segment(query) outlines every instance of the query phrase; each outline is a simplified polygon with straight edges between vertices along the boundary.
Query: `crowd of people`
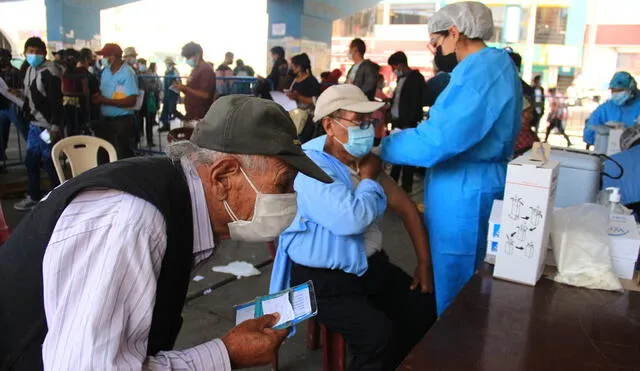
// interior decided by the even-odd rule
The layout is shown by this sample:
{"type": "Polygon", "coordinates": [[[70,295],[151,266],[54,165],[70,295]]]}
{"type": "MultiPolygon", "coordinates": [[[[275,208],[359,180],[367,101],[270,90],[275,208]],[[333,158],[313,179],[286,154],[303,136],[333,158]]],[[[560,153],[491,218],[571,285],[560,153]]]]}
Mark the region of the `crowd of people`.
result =
{"type": "MultiPolygon", "coordinates": [[[[384,95],[380,66],[366,58],[366,42],[357,38],[350,43],[348,54],[353,63],[342,84],[340,70],[323,72],[320,81],[312,74],[311,58],[303,52],[287,60],[282,46],[270,49],[272,69],[251,92],[261,99],[236,90],[227,77],[255,75],[253,70],[229,53],[216,69],[204,59],[203,47],[190,41],[180,53],[192,69],[185,85],[171,58],[166,59],[167,72],[161,82],[153,64],[139,58],[135,50],[108,43],[96,53],[102,59],[98,64],[90,51],[55,53],[65,69],[46,59],[46,46],[39,38],[28,39],[24,49],[27,64],[23,86],[28,127],[21,131],[28,143],[29,195],[20,209],[32,209],[0,251],[0,366],[19,369],[60,368],[68,369],[125,368],[223,370],[264,365],[272,361],[289,331],[271,329],[279,320],[278,312],[243,322],[223,336],[185,350],[174,350],[191,271],[213,257],[222,239],[253,242],[279,241],[269,287],[271,294],[311,280],[314,285],[319,321],[345,338],[351,352],[350,370],[394,370],[454,299],[484,260],[488,221],[493,201],[503,196],[507,163],[539,140],[536,134],[545,108],[545,92],[536,76],[532,86],[519,79],[520,57],[511,51],[486,46],[495,33],[491,9],[479,2],[459,2],[442,7],[428,20],[429,42],[438,74],[427,81],[418,70],[411,68],[406,54],[400,51],[387,58],[398,83],[391,97],[384,95]],[[51,170],[50,145],[66,133],[83,133],[84,127],[64,127],[65,118],[86,114],[91,132],[115,145],[120,161],[96,167],[62,184],[43,201],[39,181],[40,164],[51,170]],[[166,130],[182,95],[185,107],[184,120],[198,120],[190,139],[170,144],[166,157],[133,157],[133,140],[153,125],[162,100],[161,129],[166,130]],[[387,209],[400,217],[417,258],[413,276],[389,261],[380,222],[387,209]],[[415,171],[426,171],[423,216],[411,198],[415,171]],[[290,113],[271,99],[276,90],[297,103],[290,113]],[[144,110],[133,110],[142,91],[144,110]],[[87,78],[64,80],[68,71],[87,78]],[[383,162],[393,164],[390,176],[384,171],[383,162]]],[[[616,74],[610,85],[614,98],[594,112],[588,130],[612,120],[626,122],[639,116],[639,92],[631,75],[616,74]]],[[[557,91],[550,89],[547,136],[566,119],[566,105],[557,91]]],[[[640,131],[625,140],[637,154],[640,131]]]]}
{"type": "MultiPolygon", "coordinates": [[[[204,61],[201,45],[191,42],[183,47],[181,55],[192,69],[185,85],[173,58],[167,57],[164,61],[166,69],[163,78],[158,75],[157,63],[140,58],[134,47],[121,48],[118,44],[106,44],[100,51],[66,49],[53,52],[53,60],[47,60],[47,49],[43,39],[32,37],[26,41],[24,50],[25,60],[20,70],[13,66],[11,52],[5,49],[0,50],[0,75],[15,96],[24,96],[25,104],[21,107],[0,95],[0,159],[4,164],[11,123],[27,143],[26,167],[30,186],[25,199],[14,206],[19,211],[30,211],[45,194],[40,188],[40,168],[42,163],[48,174],[52,188],[59,183],[50,156],[52,145],[62,137],[77,135],[94,135],[111,143],[115,148],[119,159],[133,157],[135,148],[144,136],[147,147],[154,147],[154,126],[158,126],[158,132],[169,132],[171,119],[178,118],[189,121],[202,119],[215,98],[233,93],[247,93],[249,84],[215,80],[231,76],[251,77],[256,73],[239,59],[234,70],[229,67],[233,62],[233,53],[226,53],[224,62],[214,71],[211,63],[204,61]],[[182,114],[176,109],[183,93],[186,114],[182,114]],[[40,136],[50,136],[50,140],[43,140],[40,136]]],[[[100,152],[100,163],[108,162],[106,153],[100,152]]]]}

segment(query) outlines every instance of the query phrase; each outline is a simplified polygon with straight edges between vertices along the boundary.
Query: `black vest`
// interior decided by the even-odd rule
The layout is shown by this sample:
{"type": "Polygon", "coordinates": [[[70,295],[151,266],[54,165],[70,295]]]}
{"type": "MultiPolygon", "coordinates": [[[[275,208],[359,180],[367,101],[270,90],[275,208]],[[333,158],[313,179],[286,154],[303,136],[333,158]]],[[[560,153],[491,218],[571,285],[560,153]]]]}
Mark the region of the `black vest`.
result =
{"type": "Polygon", "coordinates": [[[167,247],[161,266],[148,344],[147,355],[153,355],[160,351],[172,349],[182,323],[181,314],[184,304],[193,264],[193,230],[191,200],[187,183],[180,164],[172,162],[165,157],[128,159],[94,168],[66,182],[57,188],[23,220],[6,243],[0,247],[0,369],[13,370],[33,370],[42,369],[41,347],[47,331],[43,299],[42,263],[46,248],[58,219],[67,205],[82,191],[89,188],[106,188],[120,190],[145,200],[154,205],[164,215],[167,232],[167,247]]]}

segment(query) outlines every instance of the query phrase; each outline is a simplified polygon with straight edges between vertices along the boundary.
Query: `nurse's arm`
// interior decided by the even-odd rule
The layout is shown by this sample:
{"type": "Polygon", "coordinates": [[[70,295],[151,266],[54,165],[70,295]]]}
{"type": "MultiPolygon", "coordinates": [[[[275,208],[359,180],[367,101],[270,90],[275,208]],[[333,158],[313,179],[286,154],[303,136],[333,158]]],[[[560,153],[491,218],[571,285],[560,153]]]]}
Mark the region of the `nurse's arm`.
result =
{"type": "Polygon", "coordinates": [[[590,145],[594,145],[596,133],[592,126],[600,126],[605,124],[605,108],[604,103],[596,108],[592,113],[587,121],[583,131],[583,138],[586,143],[590,145]]]}
{"type": "Polygon", "coordinates": [[[419,283],[423,292],[433,292],[432,269],[432,265],[428,234],[425,228],[415,203],[403,189],[386,173],[381,173],[378,179],[387,196],[388,207],[392,209],[402,220],[403,224],[409,235],[412,241],[417,259],[418,265],[416,269],[415,279],[413,288],[419,283]]]}
{"type": "Polygon", "coordinates": [[[395,164],[425,167],[430,167],[447,160],[469,149],[482,140],[493,126],[502,107],[488,107],[488,99],[498,99],[496,98],[483,96],[478,92],[467,86],[456,85],[451,87],[445,99],[440,99],[430,112],[430,118],[420,124],[416,128],[406,129],[382,139],[380,156],[383,161],[395,164]]]}

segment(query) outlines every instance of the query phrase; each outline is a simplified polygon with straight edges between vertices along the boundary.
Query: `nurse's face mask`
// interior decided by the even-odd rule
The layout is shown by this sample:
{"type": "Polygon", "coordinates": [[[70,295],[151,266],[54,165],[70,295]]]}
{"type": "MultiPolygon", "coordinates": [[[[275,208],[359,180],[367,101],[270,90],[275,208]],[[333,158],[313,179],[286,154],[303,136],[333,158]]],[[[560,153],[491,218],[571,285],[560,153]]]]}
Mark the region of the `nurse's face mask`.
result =
{"type": "Polygon", "coordinates": [[[451,73],[456,66],[458,62],[456,54],[456,44],[457,42],[449,32],[445,35],[440,34],[431,39],[431,45],[435,48],[434,61],[438,70],[445,72],[451,73]]]}
{"type": "Polygon", "coordinates": [[[631,98],[631,94],[630,90],[626,89],[622,90],[620,90],[612,91],[611,96],[611,100],[614,104],[618,106],[622,106],[631,98]]]}
{"type": "Polygon", "coordinates": [[[252,242],[267,242],[272,241],[280,235],[292,222],[297,212],[296,193],[268,194],[260,192],[253,182],[249,178],[244,169],[240,168],[240,170],[245,179],[256,194],[255,204],[251,220],[241,220],[234,212],[226,200],[223,200],[224,208],[233,221],[227,224],[230,234],[232,240],[252,242]]]}

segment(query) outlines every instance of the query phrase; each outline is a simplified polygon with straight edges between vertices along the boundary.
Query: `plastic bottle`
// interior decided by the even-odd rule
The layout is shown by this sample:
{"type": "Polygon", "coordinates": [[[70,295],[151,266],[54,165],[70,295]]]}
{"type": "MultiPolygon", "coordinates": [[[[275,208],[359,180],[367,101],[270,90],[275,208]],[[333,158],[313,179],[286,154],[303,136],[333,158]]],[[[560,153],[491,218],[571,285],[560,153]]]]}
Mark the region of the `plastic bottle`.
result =
{"type": "Polygon", "coordinates": [[[609,209],[610,215],[628,215],[628,209],[624,207],[624,206],[620,204],[621,197],[619,192],[619,188],[615,187],[609,187],[605,189],[612,192],[609,195],[609,209]]]}

